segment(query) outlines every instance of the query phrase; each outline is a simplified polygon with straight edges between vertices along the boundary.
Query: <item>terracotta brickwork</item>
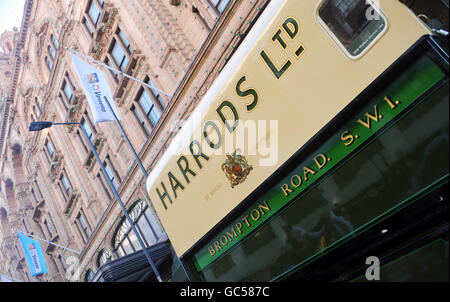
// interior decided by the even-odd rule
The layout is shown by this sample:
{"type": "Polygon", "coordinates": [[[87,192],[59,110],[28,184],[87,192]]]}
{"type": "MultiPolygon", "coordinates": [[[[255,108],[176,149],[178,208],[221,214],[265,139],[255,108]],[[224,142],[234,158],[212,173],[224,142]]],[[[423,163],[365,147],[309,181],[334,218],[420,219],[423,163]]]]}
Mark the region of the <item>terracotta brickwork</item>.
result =
{"type": "Polygon", "coordinates": [[[80,122],[92,133],[92,140],[101,158],[110,169],[122,200],[128,209],[141,199],[152,208],[145,192],[145,178],[115,123],[109,122],[93,125],[93,117],[70,57],[69,47],[148,83],[167,94],[159,93],[109,70],[105,70],[123,126],[148,171],[157,163],[176,133],[173,128],[174,122],[187,118],[223,68],[268,0],[241,1],[231,0],[221,13],[209,0],[27,0],[21,27],[18,32],[6,32],[0,38],[0,88],[4,101],[0,103],[0,172],[0,244],[0,273],[23,281],[84,281],[88,270],[95,273],[99,266],[99,260],[106,249],[115,260],[119,257],[113,248],[114,236],[124,216],[78,126],[57,126],[38,132],[27,131],[31,121],[80,122]],[[31,278],[15,230],[26,232],[80,252],[77,254],[45,243],[41,244],[45,254],[49,274],[31,278]],[[142,106],[140,100],[144,94],[153,106],[150,111],[142,106]]]}

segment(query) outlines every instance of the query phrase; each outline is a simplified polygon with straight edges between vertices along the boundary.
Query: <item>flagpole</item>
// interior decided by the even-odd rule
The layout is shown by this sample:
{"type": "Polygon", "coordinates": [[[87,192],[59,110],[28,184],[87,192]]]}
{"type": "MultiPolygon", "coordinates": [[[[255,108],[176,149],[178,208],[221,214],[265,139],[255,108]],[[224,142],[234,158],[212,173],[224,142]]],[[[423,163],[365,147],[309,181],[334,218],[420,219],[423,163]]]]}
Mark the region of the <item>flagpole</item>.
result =
{"type": "MultiPolygon", "coordinates": [[[[113,108],[114,103],[110,103],[109,98],[113,98],[109,90],[108,96],[98,91],[100,87],[96,84],[97,86],[92,86],[86,85],[85,73],[89,70],[88,75],[95,75],[100,71],[80,58],[83,58],[96,63],[106,68],[114,70],[154,90],[158,90],[153,87],[143,82],[131,77],[104,64],[69,48],[65,48],[71,52],[72,58],[77,69],[80,80],[83,84],[87,95],[91,94],[91,98],[95,98],[95,100],[90,102],[93,110],[98,110],[95,112],[102,112],[109,116],[98,121],[110,121],[115,120],[120,130],[123,137],[130,148],[137,162],[145,177],[148,178],[148,174],[132,144],[131,143],[117,116],[116,112],[113,108]],[[106,102],[110,112],[110,113],[104,110],[108,108],[101,107],[102,98],[106,102]],[[92,89],[94,89],[95,96],[92,95],[92,89]],[[82,66],[82,70],[81,72],[78,66],[82,66]],[[100,108],[95,107],[100,105],[100,108]]],[[[104,172],[105,177],[108,181],[110,187],[122,208],[123,208],[126,215],[128,214],[121,201],[115,189],[106,173],[104,172]]],[[[162,281],[149,255],[145,254],[160,282],[162,281]]],[[[93,83],[99,83],[98,75],[94,78],[90,79],[93,83]]],[[[91,148],[99,163],[102,167],[100,160],[96,154],[94,147],[91,148]]],[[[82,127],[81,128],[89,143],[91,143],[89,138],[82,127]]],[[[140,242],[141,246],[146,254],[145,245],[140,242]]],[[[135,232],[139,241],[141,241],[139,234],[135,232]]],[[[132,227],[134,227],[133,223],[129,220],[132,227]]],[[[102,76],[102,81],[105,81],[104,76],[102,76]]],[[[107,83],[103,82],[107,88],[107,83]]],[[[169,94],[165,93],[163,94],[167,95],[169,94]]],[[[183,265],[183,269],[186,271],[183,265]]]]}
{"type": "Polygon", "coordinates": [[[102,66],[130,79],[135,81],[141,84],[159,92],[160,93],[165,95],[169,97],[172,97],[172,95],[165,92],[156,88],[153,86],[127,74],[120,70],[118,70],[108,65],[103,63],[83,54],[72,49],[68,47],[66,47],[67,50],[90,61],[102,66]]]}
{"type": "Polygon", "coordinates": [[[124,205],[121,199],[104,166],[94,146],[86,132],[84,128],[80,126],[82,132],[88,142],[89,146],[95,157],[107,181],[125,216],[133,231],[137,238],[138,242],[142,248],[143,252],[149,263],[159,282],[163,282],[158,270],[149,253],[147,250],[147,248],[141,238],[140,234],[135,227],[134,222],[129,215],[127,210],[124,205]]]}
{"type": "Polygon", "coordinates": [[[141,161],[138,155],[130,141],[121,124],[109,101],[107,97],[105,95],[104,98],[105,100],[108,105],[109,109],[113,114],[115,120],[121,132],[123,137],[128,145],[132,151],[135,158],[143,173],[146,179],[147,177],[148,179],[148,174],[141,161]]]}
{"type": "MultiPolygon", "coordinates": [[[[119,128],[125,140],[132,151],[134,155],[135,159],[140,167],[146,179],[148,178],[148,174],[140,159],[140,158],[134,148],[129,139],[120,122],[109,101],[107,97],[105,95],[104,98],[108,106],[110,111],[113,113],[115,121],[119,128]]],[[[177,254],[176,256],[180,262],[183,269],[187,277],[189,278],[189,276],[186,271],[184,265],[178,257],[177,254]]]]}
{"type": "Polygon", "coordinates": [[[79,255],[81,253],[66,247],[62,246],[41,238],[30,234],[25,233],[21,231],[16,231],[19,233],[23,234],[23,235],[31,237],[43,242],[45,242],[61,248],[64,249],[68,250],[79,255]]]}

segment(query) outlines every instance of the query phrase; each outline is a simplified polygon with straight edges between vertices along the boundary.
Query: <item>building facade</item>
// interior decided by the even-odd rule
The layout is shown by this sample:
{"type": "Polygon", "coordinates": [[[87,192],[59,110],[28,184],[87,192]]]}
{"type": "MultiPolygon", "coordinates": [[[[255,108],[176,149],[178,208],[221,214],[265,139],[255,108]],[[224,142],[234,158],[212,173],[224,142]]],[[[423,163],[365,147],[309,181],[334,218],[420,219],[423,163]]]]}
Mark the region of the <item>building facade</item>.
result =
{"type": "Polygon", "coordinates": [[[448,280],[448,240],[448,45],[448,1],[433,1],[426,5],[413,1],[318,0],[312,1],[270,0],[26,0],[21,28],[2,34],[0,41],[0,178],[0,275],[22,281],[157,281],[108,183],[107,177],[122,199],[164,281],[362,281],[368,256],[378,256],[387,281],[448,280]],[[105,71],[123,127],[149,175],[146,179],[118,127],[112,121],[96,124],[71,59],[71,49],[111,67],[105,71]],[[49,273],[31,278],[17,235],[18,231],[40,238],[49,273]],[[262,153],[255,154],[227,144],[238,131],[253,129],[246,121],[273,121],[277,125],[259,129],[245,141],[262,153]],[[79,125],[57,125],[38,132],[29,132],[28,125],[35,121],[67,122],[79,125]],[[275,138],[275,160],[264,165],[268,152],[258,144],[271,142],[275,138]],[[104,176],[89,145],[95,147],[107,172],[104,176]],[[126,78],[123,73],[151,86],[126,78]]]}
{"type": "MultiPolygon", "coordinates": [[[[25,4],[21,29],[17,32],[5,33],[2,37],[2,87],[0,152],[1,156],[1,185],[0,190],[2,259],[0,269],[5,276],[26,281],[69,281],[106,280],[98,268],[136,254],[141,249],[90,149],[78,126],[56,126],[40,132],[30,132],[27,127],[32,121],[78,122],[88,134],[101,158],[111,180],[149,247],[161,250],[161,259],[157,263],[165,280],[172,280],[172,271],[180,271],[176,255],[171,251],[170,243],[146,193],[144,176],[116,125],[112,122],[93,124],[93,117],[70,57],[70,48],[153,86],[155,90],[127,78],[117,72],[105,69],[123,127],[149,172],[162,156],[182,121],[186,119],[220,73],[268,1],[199,0],[171,1],[74,0],[60,1],[27,0],[25,4]],[[48,243],[41,243],[49,273],[31,279],[17,236],[17,230],[68,248],[64,249],[48,243]]],[[[144,274],[143,280],[155,278],[144,274]]]]}

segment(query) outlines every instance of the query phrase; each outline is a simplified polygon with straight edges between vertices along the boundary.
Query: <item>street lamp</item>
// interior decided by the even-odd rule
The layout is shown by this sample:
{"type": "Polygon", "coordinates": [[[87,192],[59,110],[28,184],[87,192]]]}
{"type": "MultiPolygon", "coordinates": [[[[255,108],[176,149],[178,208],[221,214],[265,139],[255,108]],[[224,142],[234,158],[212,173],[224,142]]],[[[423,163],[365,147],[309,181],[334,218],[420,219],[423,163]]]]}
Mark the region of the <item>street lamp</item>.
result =
{"type": "Polygon", "coordinates": [[[75,124],[79,125],[79,123],[55,123],[48,121],[40,121],[38,122],[31,122],[29,126],[29,131],[39,131],[50,127],[54,125],[71,125],[75,124]]]}
{"type": "Polygon", "coordinates": [[[54,125],[79,125],[83,134],[87,141],[91,150],[93,153],[101,169],[103,174],[115,196],[124,214],[137,238],[140,245],[157,278],[159,282],[163,282],[161,277],[153,261],[150,256],[144,243],[142,240],[140,235],[135,226],[133,221],[129,215],[121,199],[106,170],[96,150],[84,128],[83,128],[79,122],[61,123],[55,123],[48,121],[41,121],[37,122],[31,122],[29,126],[29,131],[40,131],[47,128],[51,127],[54,125]]]}

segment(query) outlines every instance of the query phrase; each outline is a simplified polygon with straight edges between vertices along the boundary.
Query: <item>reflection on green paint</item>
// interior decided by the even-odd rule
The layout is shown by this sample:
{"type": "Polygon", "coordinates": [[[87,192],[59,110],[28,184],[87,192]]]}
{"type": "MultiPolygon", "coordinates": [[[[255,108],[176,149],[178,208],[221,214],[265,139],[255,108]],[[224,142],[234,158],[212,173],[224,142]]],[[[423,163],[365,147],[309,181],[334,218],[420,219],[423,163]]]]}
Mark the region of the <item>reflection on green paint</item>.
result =
{"type": "MultiPolygon", "coordinates": [[[[448,250],[449,246],[447,242],[441,239],[438,239],[425,246],[418,249],[400,258],[385,265],[380,266],[380,282],[449,282],[449,267],[448,250]]],[[[365,275],[365,274],[353,280],[353,282],[368,282],[365,275]]]]}

